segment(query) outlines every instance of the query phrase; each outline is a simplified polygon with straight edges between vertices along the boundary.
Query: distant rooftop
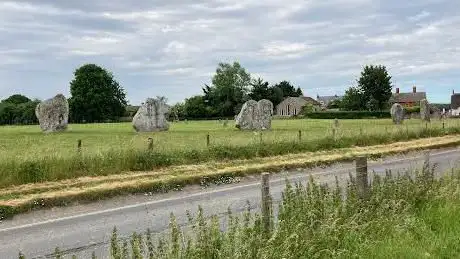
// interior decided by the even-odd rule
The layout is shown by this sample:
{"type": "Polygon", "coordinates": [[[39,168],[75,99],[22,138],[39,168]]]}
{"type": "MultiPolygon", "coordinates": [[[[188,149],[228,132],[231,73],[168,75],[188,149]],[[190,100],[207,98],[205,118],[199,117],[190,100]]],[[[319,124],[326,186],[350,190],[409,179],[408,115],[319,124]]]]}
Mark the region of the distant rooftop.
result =
{"type": "Polygon", "coordinates": [[[426,93],[427,92],[417,92],[415,85],[412,92],[407,92],[401,93],[397,87],[396,89],[396,93],[393,93],[391,97],[390,98],[390,103],[416,103],[421,101],[422,100],[427,98],[426,93]]]}

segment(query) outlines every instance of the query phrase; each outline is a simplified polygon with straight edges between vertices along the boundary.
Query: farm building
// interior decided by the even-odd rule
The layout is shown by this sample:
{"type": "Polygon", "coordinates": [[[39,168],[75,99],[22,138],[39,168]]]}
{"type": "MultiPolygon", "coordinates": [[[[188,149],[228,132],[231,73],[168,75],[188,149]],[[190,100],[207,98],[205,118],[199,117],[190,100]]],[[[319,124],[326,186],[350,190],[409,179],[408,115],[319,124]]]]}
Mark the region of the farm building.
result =
{"type": "Polygon", "coordinates": [[[416,106],[420,105],[420,101],[427,98],[426,96],[426,92],[417,92],[416,86],[413,86],[413,91],[411,92],[407,92],[401,93],[399,89],[400,88],[396,88],[396,92],[392,94],[389,101],[391,106],[395,103],[398,103],[405,107],[409,107],[416,106]]]}
{"type": "Polygon", "coordinates": [[[297,115],[301,113],[302,109],[305,105],[309,104],[313,105],[314,108],[319,110],[321,105],[319,102],[310,97],[302,96],[298,97],[288,97],[284,99],[281,103],[276,106],[276,115],[283,116],[292,116],[297,115]]]}

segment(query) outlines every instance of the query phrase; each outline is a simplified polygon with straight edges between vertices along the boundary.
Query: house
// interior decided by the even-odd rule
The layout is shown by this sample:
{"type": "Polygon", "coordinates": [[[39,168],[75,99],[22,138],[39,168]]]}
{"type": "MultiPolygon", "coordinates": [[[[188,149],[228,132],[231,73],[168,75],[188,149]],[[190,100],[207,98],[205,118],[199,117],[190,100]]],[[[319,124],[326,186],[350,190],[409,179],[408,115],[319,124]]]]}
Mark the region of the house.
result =
{"type": "Polygon", "coordinates": [[[317,110],[319,110],[321,105],[319,102],[310,97],[302,96],[298,97],[288,97],[284,99],[281,103],[276,106],[276,115],[283,116],[292,116],[297,115],[301,113],[302,109],[305,105],[310,104],[317,110]]]}
{"type": "Polygon", "coordinates": [[[394,103],[398,103],[402,105],[404,107],[411,107],[420,105],[420,101],[427,98],[426,96],[426,92],[417,92],[416,86],[413,86],[413,92],[409,92],[401,93],[399,89],[400,88],[396,88],[396,92],[392,94],[389,101],[390,105],[393,105],[394,103]]]}
{"type": "Polygon", "coordinates": [[[316,100],[320,103],[322,108],[325,109],[327,108],[330,103],[337,100],[340,100],[344,97],[342,96],[335,95],[333,96],[321,96],[317,95],[317,99],[316,100]]]}

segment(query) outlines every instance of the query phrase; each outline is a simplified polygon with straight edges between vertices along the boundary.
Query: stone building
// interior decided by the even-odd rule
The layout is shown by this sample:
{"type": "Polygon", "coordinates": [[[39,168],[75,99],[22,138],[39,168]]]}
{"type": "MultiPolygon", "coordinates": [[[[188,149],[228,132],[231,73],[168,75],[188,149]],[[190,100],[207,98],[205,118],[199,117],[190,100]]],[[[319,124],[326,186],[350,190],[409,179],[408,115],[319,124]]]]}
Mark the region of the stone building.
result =
{"type": "Polygon", "coordinates": [[[281,116],[292,116],[297,115],[301,113],[302,109],[305,105],[309,104],[313,105],[313,106],[315,110],[319,110],[321,106],[321,104],[317,101],[310,97],[302,96],[300,97],[288,97],[284,99],[281,103],[276,106],[276,115],[281,116]]]}
{"type": "Polygon", "coordinates": [[[317,99],[316,100],[320,103],[322,108],[325,109],[327,109],[328,105],[332,103],[333,101],[340,100],[344,97],[342,96],[335,95],[333,96],[321,96],[317,95],[317,99]]]}

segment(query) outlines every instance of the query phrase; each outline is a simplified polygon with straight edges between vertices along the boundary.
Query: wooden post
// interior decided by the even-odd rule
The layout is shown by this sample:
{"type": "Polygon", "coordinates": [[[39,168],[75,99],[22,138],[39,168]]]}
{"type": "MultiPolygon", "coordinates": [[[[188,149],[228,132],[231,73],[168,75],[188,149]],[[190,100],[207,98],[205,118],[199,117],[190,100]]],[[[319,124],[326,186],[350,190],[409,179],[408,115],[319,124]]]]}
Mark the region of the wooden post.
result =
{"type": "Polygon", "coordinates": [[[148,150],[153,150],[153,139],[154,138],[150,137],[148,139],[148,150]]]}
{"type": "Polygon", "coordinates": [[[262,131],[259,131],[259,144],[262,145],[262,131]]]}
{"type": "Polygon", "coordinates": [[[334,141],[336,140],[336,128],[333,127],[332,129],[332,133],[334,141]]]}
{"type": "Polygon", "coordinates": [[[81,153],[82,141],[81,139],[78,139],[77,144],[77,152],[80,153],[81,153]]]}
{"type": "Polygon", "coordinates": [[[445,130],[445,121],[443,119],[442,125],[442,129],[445,130]]]}
{"type": "Polygon", "coordinates": [[[424,151],[424,155],[423,172],[424,174],[428,174],[430,169],[430,150],[426,150],[424,151]]]}
{"type": "Polygon", "coordinates": [[[358,194],[361,199],[367,199],[369,192],[368,178],[367,157],[365,156],[358,156],[355,161],[356,167],[356,176],[357,188],[358,194]]]}
{"type": "Polygon", "coordinates": [[[302,132],[300,129],[298,132],[298,141],[301,142],[302,136],[302,132]]]}
{"type": "Polygon", "coordinates": [[[336,118],[335,117],[334,123],[334,127],[337,128],[339,127],[339,120],[336,118]]]}
{"type": "Polygon", "coordinates": [[[211,135],[207,134],[206,139],[206,146],[209,147],[210,145],[210,136],[211,135]]]}
{"type": "Polygon", "coordinates": [[[262,173],[261,181],[262,209],[262,218],[263,228],[264,232],[268,235],[270,233],[271,225],[270,227],[271,215],[271,207],[270,203],[271,199],[270,195],[269,180],[270,174],[268,173],[262,173]]]}

